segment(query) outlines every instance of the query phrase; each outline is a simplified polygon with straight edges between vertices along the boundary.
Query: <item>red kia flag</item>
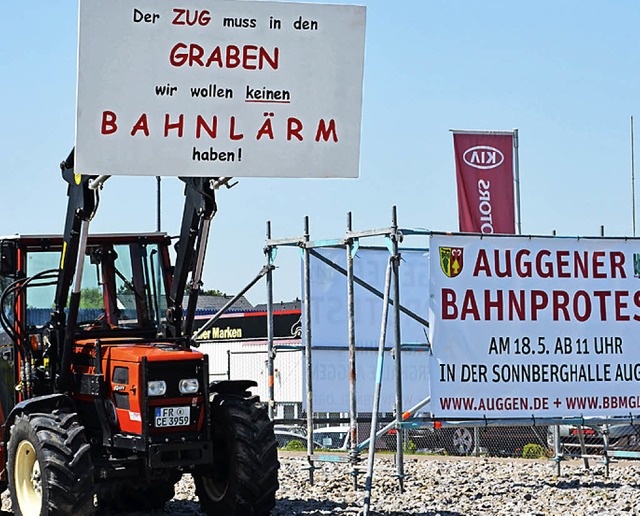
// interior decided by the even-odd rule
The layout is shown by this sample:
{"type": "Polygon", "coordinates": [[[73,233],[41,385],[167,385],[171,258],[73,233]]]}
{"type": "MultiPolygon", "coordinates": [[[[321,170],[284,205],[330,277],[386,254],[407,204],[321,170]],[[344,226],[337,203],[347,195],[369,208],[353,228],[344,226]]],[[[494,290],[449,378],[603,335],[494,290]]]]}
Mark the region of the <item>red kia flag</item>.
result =
{"type": "Polygon", "coordinates": [[[461,232],[475,232],[489,234],[498,233],[515,234],[514,183],[514,132],[459,132],[453,131],[458,198],[459,227],[461,232]]]}

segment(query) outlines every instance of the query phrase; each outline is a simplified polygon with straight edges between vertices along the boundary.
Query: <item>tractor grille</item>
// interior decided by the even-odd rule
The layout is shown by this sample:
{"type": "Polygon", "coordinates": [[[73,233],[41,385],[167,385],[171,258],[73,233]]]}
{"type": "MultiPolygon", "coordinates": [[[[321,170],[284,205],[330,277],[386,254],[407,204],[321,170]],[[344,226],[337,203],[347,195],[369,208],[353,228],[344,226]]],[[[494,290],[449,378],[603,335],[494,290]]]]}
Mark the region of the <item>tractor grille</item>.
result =
{"type": "Polygon", "coordinates": [[[146,422],[143,426],[143,434],[148,438],[150,443],[192,442],[199,441],[205,437],[208,432],[208,425],[206,419],[205,394],[207,390],[205,382],[207,375],[206,358],[202,360],[196,360],[161,362],[146,361],[145,382],[161,380],[166,383],[166,393],[161,396],[146,396],[146,387],[145,385],[146,422]],[[179,380],[197,378],[200,385],[196,393],[185,394],[179,393],[179,380]],[[185,408],[187,419],[182,419],[185,415],[185,408]]]}
{"type": "Polygon", "coordinates": [[[192,361],[156,362],[147,362],[147,382],[155,380],[165,380],[167,388],[165,396],[155,397],[152,399],[183,398],[191,398],[195,396],[202,396],[204,391],[204,363],[200,360],[192,361]],[[194,394],[185,395],[179,392],[179,381],[187,378],[197,378],[200,384],[198,393],[194,394]]]}

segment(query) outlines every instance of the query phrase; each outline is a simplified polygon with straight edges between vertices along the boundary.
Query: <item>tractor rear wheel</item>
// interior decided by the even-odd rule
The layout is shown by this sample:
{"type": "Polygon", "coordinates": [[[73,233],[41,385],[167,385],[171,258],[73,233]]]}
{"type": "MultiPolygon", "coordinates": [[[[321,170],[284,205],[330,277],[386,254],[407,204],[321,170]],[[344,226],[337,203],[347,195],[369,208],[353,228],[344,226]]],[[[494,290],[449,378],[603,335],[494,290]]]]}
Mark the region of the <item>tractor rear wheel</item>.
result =
{"type": "Polygon", "coordinates": [[[75,413],[62,410],[56,410],[51,413],[41,413],[18,415],[10,429],[10,436],[7,448],[8,458],[7,467],[13,514],[28,516],[37,515],[70,514],[77,516],[94,514],[94,472],[90,451],[90,447],[85,438],[84,429],[75,413]]]}
{"type": "Polygon", "coordinates": [[[278,488],[278,470],[277,447],[272,424],[265,406],[257,396],[247,398],[239,395],[227,394],[216,394],[213,398],[211,408],[214,460],[214,464],[200,467],[193,473],[196,489],[196,493],[199,498],[202,510],[207,514],[267,515],[275,505],[275,494],[278,488]]]}

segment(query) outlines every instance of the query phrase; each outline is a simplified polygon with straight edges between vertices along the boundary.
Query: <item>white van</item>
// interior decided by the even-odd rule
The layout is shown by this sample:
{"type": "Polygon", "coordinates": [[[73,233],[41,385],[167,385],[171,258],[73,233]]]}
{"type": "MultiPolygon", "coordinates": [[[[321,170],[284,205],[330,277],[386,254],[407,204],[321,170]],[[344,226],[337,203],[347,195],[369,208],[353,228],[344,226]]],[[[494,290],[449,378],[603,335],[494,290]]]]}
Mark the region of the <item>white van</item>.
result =
{"type": "Polygon", "coordinates": [[[316,429],[314,430],[313,437],[314,441],[320,443],[322,447],[328,449],[348,451],[350,448],[350,426],[331,426],[316,429]]]}

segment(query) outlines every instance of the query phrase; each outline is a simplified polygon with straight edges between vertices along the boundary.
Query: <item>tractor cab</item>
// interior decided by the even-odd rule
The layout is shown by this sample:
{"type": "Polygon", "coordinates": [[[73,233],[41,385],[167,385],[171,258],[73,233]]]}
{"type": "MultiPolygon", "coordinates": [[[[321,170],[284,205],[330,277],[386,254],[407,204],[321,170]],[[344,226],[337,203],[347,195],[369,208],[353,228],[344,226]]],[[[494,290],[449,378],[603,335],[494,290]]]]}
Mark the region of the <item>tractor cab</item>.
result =
{"type": "MultiPolygon", "coordinates": [[[[125,354],[125,349],[134,346],[158,345],[160,340],[168,347],[179,349],[181,345],[174,339],[162,339],[171,277],[169,254],[170,239],[163,233],[94,235],[88,237],[82,265],[83,271],[80,289],[80,299],[75,326],[72,364],[73,380],[70,390],[79,394],[87,388],[82,385],[102,374],[109,388],[111,383],[108,374],[115,356],[125,354]]],[[[3,414],[7,414],[20,401],[51,392],[55,380],[52,367],[57,359],[51,317],[54,304],[60,257],[65,245],[61,236],[16,236],[1,239],[0,284],[3,292],[0,298],[0,322],[3,330],[0,336],[0,402],[3,414]],[[15,351],[20,357],[14,377],[15,351]]]]}
{"type": "MultiPolygon", "coordinates": [[[[168,237],[160,233],[149,234],[97,235],[89,237],[82,266],[81,298],[76,325],[78,337],[91,338],[100,336],[105,332],[112,336],[117,336],[119,331],[126,329],[128,335],[132,335],[132,329],[138,331],[140,336],[150,338],[159,335],[161,320],[166,316],[168,271],[168,237]]],[[[7,293],[16,297],[17,305],[10,299],[3,299],[4,314],[9,315],[7,308],[13,305],[21,331],[40,328],[50,321],[55,297],[57,275],[63,244],[62,237],[50,236],[35,237],[15,236],[3,239],[0,243],[5,254],[14,254],[0,270],[0,284],[5,288],[14,281],[17,285],[7,293]],[[20,281],[25,278],[35,278],[30,282],[20,281]]]]}

